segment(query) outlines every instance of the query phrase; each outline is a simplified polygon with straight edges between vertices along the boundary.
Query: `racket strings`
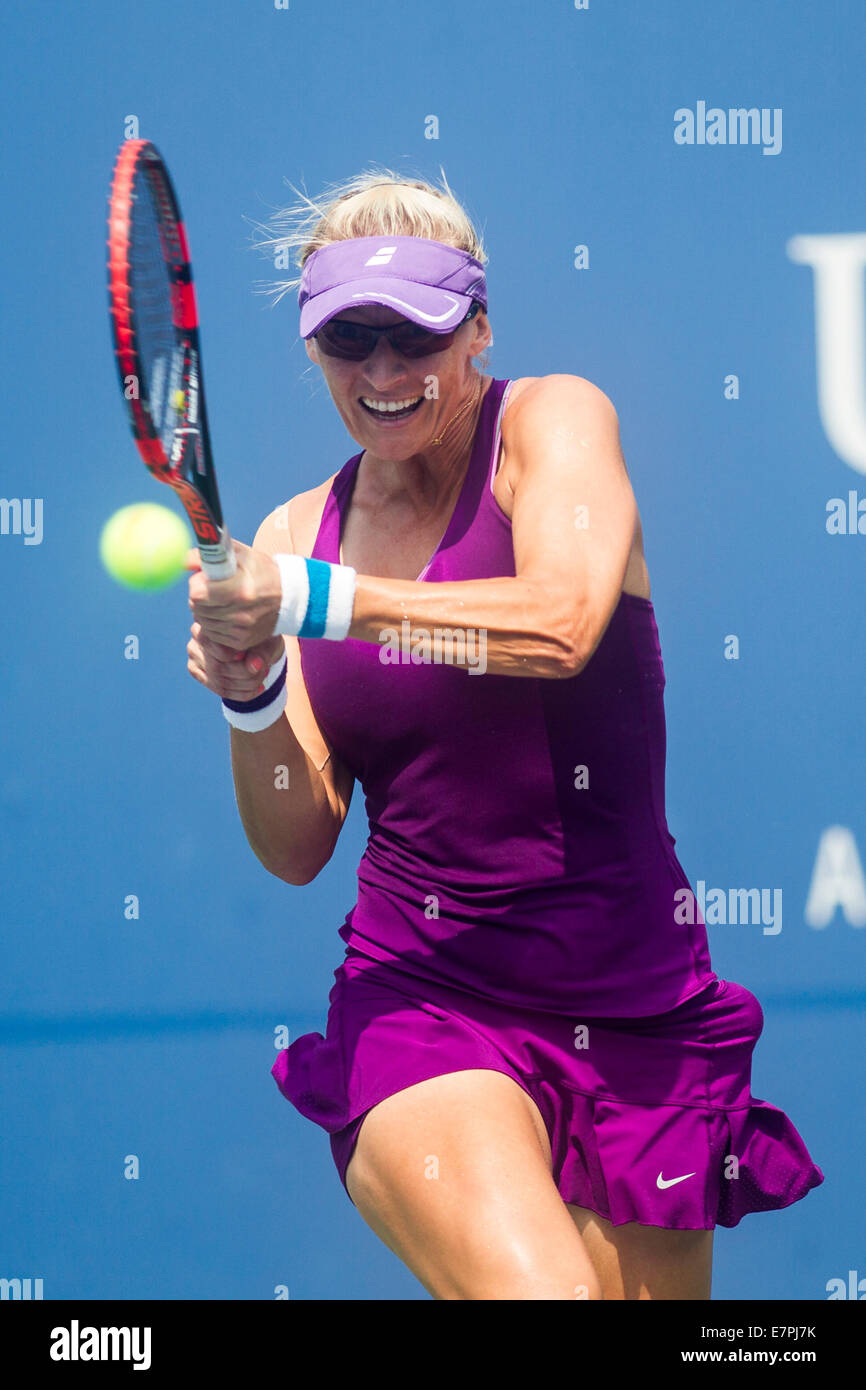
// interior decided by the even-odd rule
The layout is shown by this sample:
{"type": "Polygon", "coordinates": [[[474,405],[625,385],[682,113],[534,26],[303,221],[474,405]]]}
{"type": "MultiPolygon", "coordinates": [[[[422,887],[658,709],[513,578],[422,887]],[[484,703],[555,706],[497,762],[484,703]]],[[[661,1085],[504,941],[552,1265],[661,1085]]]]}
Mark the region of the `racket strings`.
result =
{"type": "Polygon", "coordinates": [[[170,450],[175,420],[173,401],[181,382],[182,354],[178,346],[174,320],[174,291],[171,265],[165,254],[168,239],[158,216],[154,200],[154,181],[139,169],[134,182],[131,220],[130,255],[130,291],[138,359],[143,380],[140,384],[141,397],[148,403],[153,428],[167,454],[170,450]]]}

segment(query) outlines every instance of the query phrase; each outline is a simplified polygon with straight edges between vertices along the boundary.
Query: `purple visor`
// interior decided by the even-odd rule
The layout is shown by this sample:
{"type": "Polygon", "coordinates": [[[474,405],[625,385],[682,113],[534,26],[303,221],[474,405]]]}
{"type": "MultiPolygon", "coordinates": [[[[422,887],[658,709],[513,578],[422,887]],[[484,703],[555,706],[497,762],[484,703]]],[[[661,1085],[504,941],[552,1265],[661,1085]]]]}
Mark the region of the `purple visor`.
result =
{"type": "Polygon", "coordinates": [[[346,309],[368,304],[381,304],[435,333],[452,332],[460,323],[476,299],[487,309],[486,280],[483,265],[467,252],[433,240],[410,236],[384,236],[341,240],[319,248],[304,264],[299,292],[300,334],[304,340],[314,335],[328,320],[346,309]]]}

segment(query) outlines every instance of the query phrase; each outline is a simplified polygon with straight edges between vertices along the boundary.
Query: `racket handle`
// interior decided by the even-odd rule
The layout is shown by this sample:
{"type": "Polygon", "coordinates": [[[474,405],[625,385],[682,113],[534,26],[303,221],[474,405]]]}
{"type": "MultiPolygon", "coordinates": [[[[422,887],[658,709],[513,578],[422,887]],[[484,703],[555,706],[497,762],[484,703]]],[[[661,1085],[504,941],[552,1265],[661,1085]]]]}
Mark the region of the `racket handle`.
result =
{"type": "Polygon", "coordinates": [[[224,525],[220,530],[219,541],[211,545],[202,545],[200,541],[198,547],[203,570],[208,578],[215,580],[231,578],[237,570],[236,555],[227,529],[224,525]]]}

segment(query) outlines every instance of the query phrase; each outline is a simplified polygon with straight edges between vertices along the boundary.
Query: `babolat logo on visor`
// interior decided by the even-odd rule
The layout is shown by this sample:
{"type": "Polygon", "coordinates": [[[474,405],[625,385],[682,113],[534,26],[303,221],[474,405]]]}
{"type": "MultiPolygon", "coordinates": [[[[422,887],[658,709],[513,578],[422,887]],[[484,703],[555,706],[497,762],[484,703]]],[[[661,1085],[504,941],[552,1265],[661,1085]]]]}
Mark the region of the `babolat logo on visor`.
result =
{"type": "Polygon", "coordinates": [[[381,247],[365,262],[365,266],[388,264],[392,258],[397,249],[395,245],[381,247]]]}

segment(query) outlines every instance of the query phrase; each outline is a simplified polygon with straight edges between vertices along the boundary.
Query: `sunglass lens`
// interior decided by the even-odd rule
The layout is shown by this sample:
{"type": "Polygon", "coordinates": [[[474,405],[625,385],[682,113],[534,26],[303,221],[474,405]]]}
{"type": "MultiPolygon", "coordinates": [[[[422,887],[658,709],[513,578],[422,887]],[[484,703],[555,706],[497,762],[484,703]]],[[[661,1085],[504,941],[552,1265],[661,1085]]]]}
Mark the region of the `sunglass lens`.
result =
{"type": "Polygon", "coordinates": [[[412,323],[408,323],[398,327],[390,336],[393,345],[406,357],[416,357],[434,354],[446,348],[453,339],[454,334],[442,335],[433,333],[419,325],[412,323]]]}
{"type": "Polygon", "coordinates": [[[317,336],[322,342],[326,352],[336,356],[359,360],[370,354],[375,342],[375,336],[367,326],[339,320],[331,320],[320,329],[317,336]]]}
{"type": "MultiPolygon", "coordinates": [[[[380,330],[345,320],[331,319],[316,334],[326,355],[353,360],[362,360],[372,353],[379,338],[383,332],[395,349],[407,358],[415,358],[437,354],[449,348],[453,342],[457,330],[444,334],[434,333],[420,325],[410,321],[402,323],[389,330],[380,330]]],[[[466,318],[472,318],[478,307],[475,303],[466,318]]]]}

